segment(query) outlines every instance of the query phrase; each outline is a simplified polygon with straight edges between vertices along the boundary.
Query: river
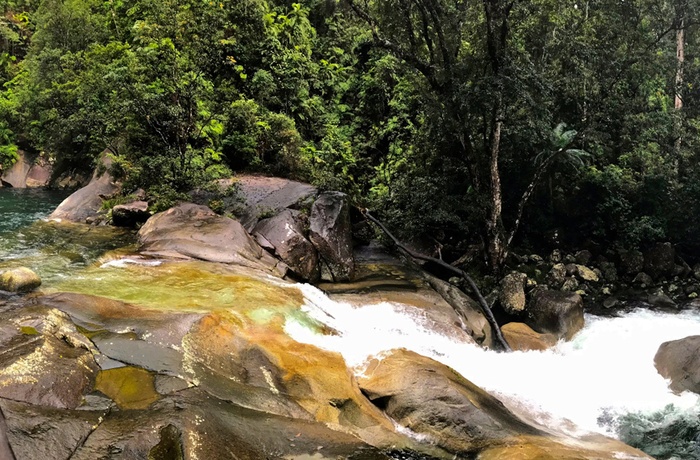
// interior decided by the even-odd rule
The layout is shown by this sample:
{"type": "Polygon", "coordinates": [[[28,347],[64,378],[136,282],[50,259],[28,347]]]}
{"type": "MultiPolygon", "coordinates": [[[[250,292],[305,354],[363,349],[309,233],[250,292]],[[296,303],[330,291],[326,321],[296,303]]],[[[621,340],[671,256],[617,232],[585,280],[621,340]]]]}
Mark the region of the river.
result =
{"type": "MultiPolygon", "coordinates": [[[[301,312],[285,315],[285,332],[295,340],[341,353],[356,374],[361,374],[368,359],[395,348],[405,348],[433,358],[451,367],[479,386],[493,393],[516,412],[525,413],[536,422],[576,436],[586,431],[598,432],[621,439],[660,459],[700,459],[700,408],[698,395],[687,393],[674,395],[654,368],[653,357],[662,342],[700,333],[700,311],[673,313],[635,310],[614,318],[586,315],[586,327],[571,340],[545,352],[496,353],[439,333],[418,311],[405,305],[386,303],[364,306],[335,302],[313,286],[297,285],[305,297],[301,312]],[[318,322],[338,332],[338,336],[319,333],[318,322]]],[[[74,227],[42,221],[66,194],[50,192],[0,189],[0,269],[24,264],[41,273],[47,289],[60,287],[132,301],[145,291],[172,306],[171,297],[180,287],[169,286],[162,292],[152,290],[159,279],[147,265],[113,263],[100,259],[104,253],[133,243],[133,234],[109,228],[74,227]],[[98,289],[107,290],[113,280],[112,292],[89,292],[98,289]],[[77,280],[65,281],[77,272],[77,280]],[[124,286],[121,293],[116,288],[121,282],[124,286]],[[145,277],[135,283],[135,276],[145,277]]],[[[198,299],[197,286],[193,280],[181,288],[189,304],[179,308],[193,308],[198,299]]],[[[209,303],[233,295],[224,291],[204,296],[202,303],[209,303]]]]}

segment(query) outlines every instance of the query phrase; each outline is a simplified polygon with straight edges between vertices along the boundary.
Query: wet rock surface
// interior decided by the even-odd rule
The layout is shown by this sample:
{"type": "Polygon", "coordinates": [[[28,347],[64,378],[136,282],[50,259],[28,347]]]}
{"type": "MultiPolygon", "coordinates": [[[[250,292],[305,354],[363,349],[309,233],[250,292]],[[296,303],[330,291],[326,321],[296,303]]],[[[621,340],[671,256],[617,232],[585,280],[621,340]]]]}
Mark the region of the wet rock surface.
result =
{"type": "Polygon", "coordinates": [[[682,339],[666,342],[660,346],[654,359],[654,363],[659,373],[664,377],[670,381],[670,387],[674,392],[690,391],[700,394],[700,336],[690,336],[682,339]]]}
{"type": "Polygon", "coordinates": [[[536,331],[543,333],[550,333],[559,338],[569,339],[584,326],[583,307],[583,302],[579,294],[574,293],[541,289],[536,289],[532,294],[531,300],[526,309],[527,316],[526,323],[536,331]]]}
{"type": "Polygon", "coordinates": [[[512,322],[501,327],[502,332],[507,342],[514,351],[518,351],[545,350],[552,347],[557,343],[558,339],[554,334],[540,334],[532,329],[524,323],[512,322]]]}
{"type": "Polygon", "coordinates": [[[29,292],[39,287],[42,282],[40,277],[35,272],[28,268],[24,267],[17,268],[8,270],[0,274],[0,289],[5,291],[14,292],[29,292]]]}

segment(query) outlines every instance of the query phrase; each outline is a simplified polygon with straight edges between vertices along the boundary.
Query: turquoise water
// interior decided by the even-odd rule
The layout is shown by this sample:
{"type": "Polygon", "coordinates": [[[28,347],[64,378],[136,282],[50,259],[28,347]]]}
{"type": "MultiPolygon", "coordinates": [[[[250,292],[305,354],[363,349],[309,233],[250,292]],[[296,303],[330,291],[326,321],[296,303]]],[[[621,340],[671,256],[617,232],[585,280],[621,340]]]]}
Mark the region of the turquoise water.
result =
{"type": "Polygon", "coordinates": [[[135,240],[133,232],[111,227],[94,227],[83,224],[63,223],[46,221],[47,216],[71,193],[66,191],[51,191],[35,189],[22,189],[0,188],[0,270],[21,266],[25,266],[37,272],[41,277],[45,286],[66,278],[76,271],[92,263],[107,251],[127,246],[135,240]]]}
{"type": "Polygon", "coordinates": [[[38,189],[28,189],[0,188],[0,237],[6,237],[5,233],[15,230],[30,224],[47,216],[71,193],[67,191],[49,191],[38,189]]]}

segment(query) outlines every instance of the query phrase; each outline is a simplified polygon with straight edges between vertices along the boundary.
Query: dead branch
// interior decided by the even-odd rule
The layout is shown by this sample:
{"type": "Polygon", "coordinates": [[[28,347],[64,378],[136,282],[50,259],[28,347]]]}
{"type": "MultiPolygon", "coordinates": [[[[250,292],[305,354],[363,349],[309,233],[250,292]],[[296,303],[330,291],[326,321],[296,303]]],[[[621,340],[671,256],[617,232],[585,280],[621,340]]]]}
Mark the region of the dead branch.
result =
{"type": "Polygon", "coordinates": [[[441,260],[415,252],[403,244],[379,221],[370,214],[367,210],[363,210],[364,215],[372,222],[378,226],[397,246],[412,258],[429,262],[434,263],[464,279],[468,283],[475,294],[482,311],[493,330],[498,342],[505,351],[512,351],[504,337],[487,302],[480,292],[473,279],[464,271],[441,260]]]}

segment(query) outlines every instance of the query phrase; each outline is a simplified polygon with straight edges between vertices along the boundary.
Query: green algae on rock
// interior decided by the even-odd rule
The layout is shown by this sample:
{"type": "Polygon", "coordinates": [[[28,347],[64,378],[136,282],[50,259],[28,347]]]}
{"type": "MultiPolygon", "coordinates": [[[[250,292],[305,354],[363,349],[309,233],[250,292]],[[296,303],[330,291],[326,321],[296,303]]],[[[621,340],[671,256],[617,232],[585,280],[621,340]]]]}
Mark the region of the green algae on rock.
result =
{"type": "Polygon", "coordinates": [[[8,270],[0,275],[0,289],[11,292],[28,292],[38,288],[41,284],[41,279],[35,272],[28,268],[24,267],[20,267],[8,270]]]}
{"type": "Polygon", "coordinates": [[[113,400],[120,409],[146,409],[161,397],[155,390],[155,379],[153,373],[137,367],[129,366],[100,371],[97,375],[95,389],[101,392],[113,400]]]}

